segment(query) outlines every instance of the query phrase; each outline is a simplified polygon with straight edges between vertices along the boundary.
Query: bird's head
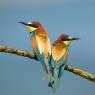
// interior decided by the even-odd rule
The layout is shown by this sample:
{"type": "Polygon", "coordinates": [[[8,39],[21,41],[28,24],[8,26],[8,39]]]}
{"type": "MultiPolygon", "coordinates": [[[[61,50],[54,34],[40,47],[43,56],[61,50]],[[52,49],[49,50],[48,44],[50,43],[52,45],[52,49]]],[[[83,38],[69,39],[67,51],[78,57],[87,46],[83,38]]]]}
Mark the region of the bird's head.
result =
{"type": "Polygon", "coordinates": [[[25,22],[18,22],[25,25],[30,33],[36,31],[40,26],[41,25],[39,21],[33,21],[32,23],[28,22],[29,23],[25,22]]]}
{"type": "Polygon", "coordinates": [[[69,35],[65,34],[61,34],[58,38],[58,40],[60,40],[67,46],[69,46],[70,45],[72,41],[77,40],[81,39],[80,38],[74,37],[70,37],[69,35]]]}

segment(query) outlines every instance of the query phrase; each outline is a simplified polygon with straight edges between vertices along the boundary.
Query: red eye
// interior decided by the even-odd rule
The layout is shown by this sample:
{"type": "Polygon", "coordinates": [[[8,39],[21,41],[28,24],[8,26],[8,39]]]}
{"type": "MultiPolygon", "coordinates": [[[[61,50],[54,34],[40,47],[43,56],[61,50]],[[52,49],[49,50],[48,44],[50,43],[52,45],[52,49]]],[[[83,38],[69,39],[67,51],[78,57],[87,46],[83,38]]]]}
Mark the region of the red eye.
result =
{"type": "Polygon", "coordinates": [[[37,28],[38,26],[39,25],[33,24],[31,24],[32,27],[37,28]]]}

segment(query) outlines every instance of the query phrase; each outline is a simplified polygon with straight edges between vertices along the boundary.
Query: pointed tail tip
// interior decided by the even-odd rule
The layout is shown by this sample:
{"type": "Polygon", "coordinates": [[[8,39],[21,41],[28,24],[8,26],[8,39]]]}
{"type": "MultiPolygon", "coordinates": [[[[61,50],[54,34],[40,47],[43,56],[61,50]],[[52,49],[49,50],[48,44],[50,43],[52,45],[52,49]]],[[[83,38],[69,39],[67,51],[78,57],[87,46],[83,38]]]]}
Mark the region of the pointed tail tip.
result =
{"type": "Polygon", "coordinates": [[[56,90],[55,90],[50,82],[48,83],[48,87],[49,87],[53,90],[54,94],[56,90]]]}
{"type": "Polygon", "coordinates": [[[51,83],[49,81],[48,86],[48,87],[52,87],[51,83]]]}

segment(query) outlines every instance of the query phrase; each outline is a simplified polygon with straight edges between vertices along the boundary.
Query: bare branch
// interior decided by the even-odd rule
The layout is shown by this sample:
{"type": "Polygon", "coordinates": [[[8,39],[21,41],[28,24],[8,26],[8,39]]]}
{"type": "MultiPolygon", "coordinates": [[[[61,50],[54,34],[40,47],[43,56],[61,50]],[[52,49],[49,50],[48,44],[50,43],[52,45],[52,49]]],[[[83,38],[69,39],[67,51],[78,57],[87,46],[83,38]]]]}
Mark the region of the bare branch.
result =
{"type": "Polygon", "coordinates": [[[0,45],[0,52],[8,53],[15,54],[21,56],[27,57],[31,59],[37,60],[35,56],[31,53],[23,50],[18,50],[14,48],[10,48],[6,46],[0,45]]]}
{"type": "MultiPolygon", "coordinates": [[[[0,45],[0,52],[9,53],[14,54],[25,57],[36,60],[38,59],[31,53],[23,50],[18,50],[14,48],[8,48],[10,47],[0,45]]],[[[64,69],[65,70],[66,70],[80,76],[84,78],[93,82],[95,82],[95,76],[92,74],[86,72],[80,69],[78,69],[74,67],[67,65],[66,65],[64,69]]]]}
{"type": "Polygon", "coordinates": [[[78,75],[84,78],[93,82],[95,82],[95,75],[88,73],[80,69],[78,69],[74,67],[66,65],[64,69],[68,71],[73,73],[74,74],[78,75]]]}

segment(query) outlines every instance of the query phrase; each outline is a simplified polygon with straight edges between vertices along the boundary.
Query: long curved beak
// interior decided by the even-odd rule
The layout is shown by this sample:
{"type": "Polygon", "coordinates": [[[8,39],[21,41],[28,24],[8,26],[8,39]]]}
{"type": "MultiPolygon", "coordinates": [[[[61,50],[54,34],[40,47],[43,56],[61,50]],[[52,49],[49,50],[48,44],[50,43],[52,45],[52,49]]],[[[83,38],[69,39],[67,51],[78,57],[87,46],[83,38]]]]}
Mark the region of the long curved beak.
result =
{"type": "Polygon", "coordinates": [[[36,25],[35,25],[31,23],[23,22],[18,22],[26,26],[28,30],[30,33],[36,30],[37,30],[36,25]]]}
{"type": "Polygon", "coordinates": [[[79,40],[81,38],[74,37],[70,39],[73,41],[74,40],[79,40]]]}
{"type": "Polygon", "coordinates": [[[29,24],[25,22],[17,22],[23,24],[26,26],[30,25],[29,24]]]}

